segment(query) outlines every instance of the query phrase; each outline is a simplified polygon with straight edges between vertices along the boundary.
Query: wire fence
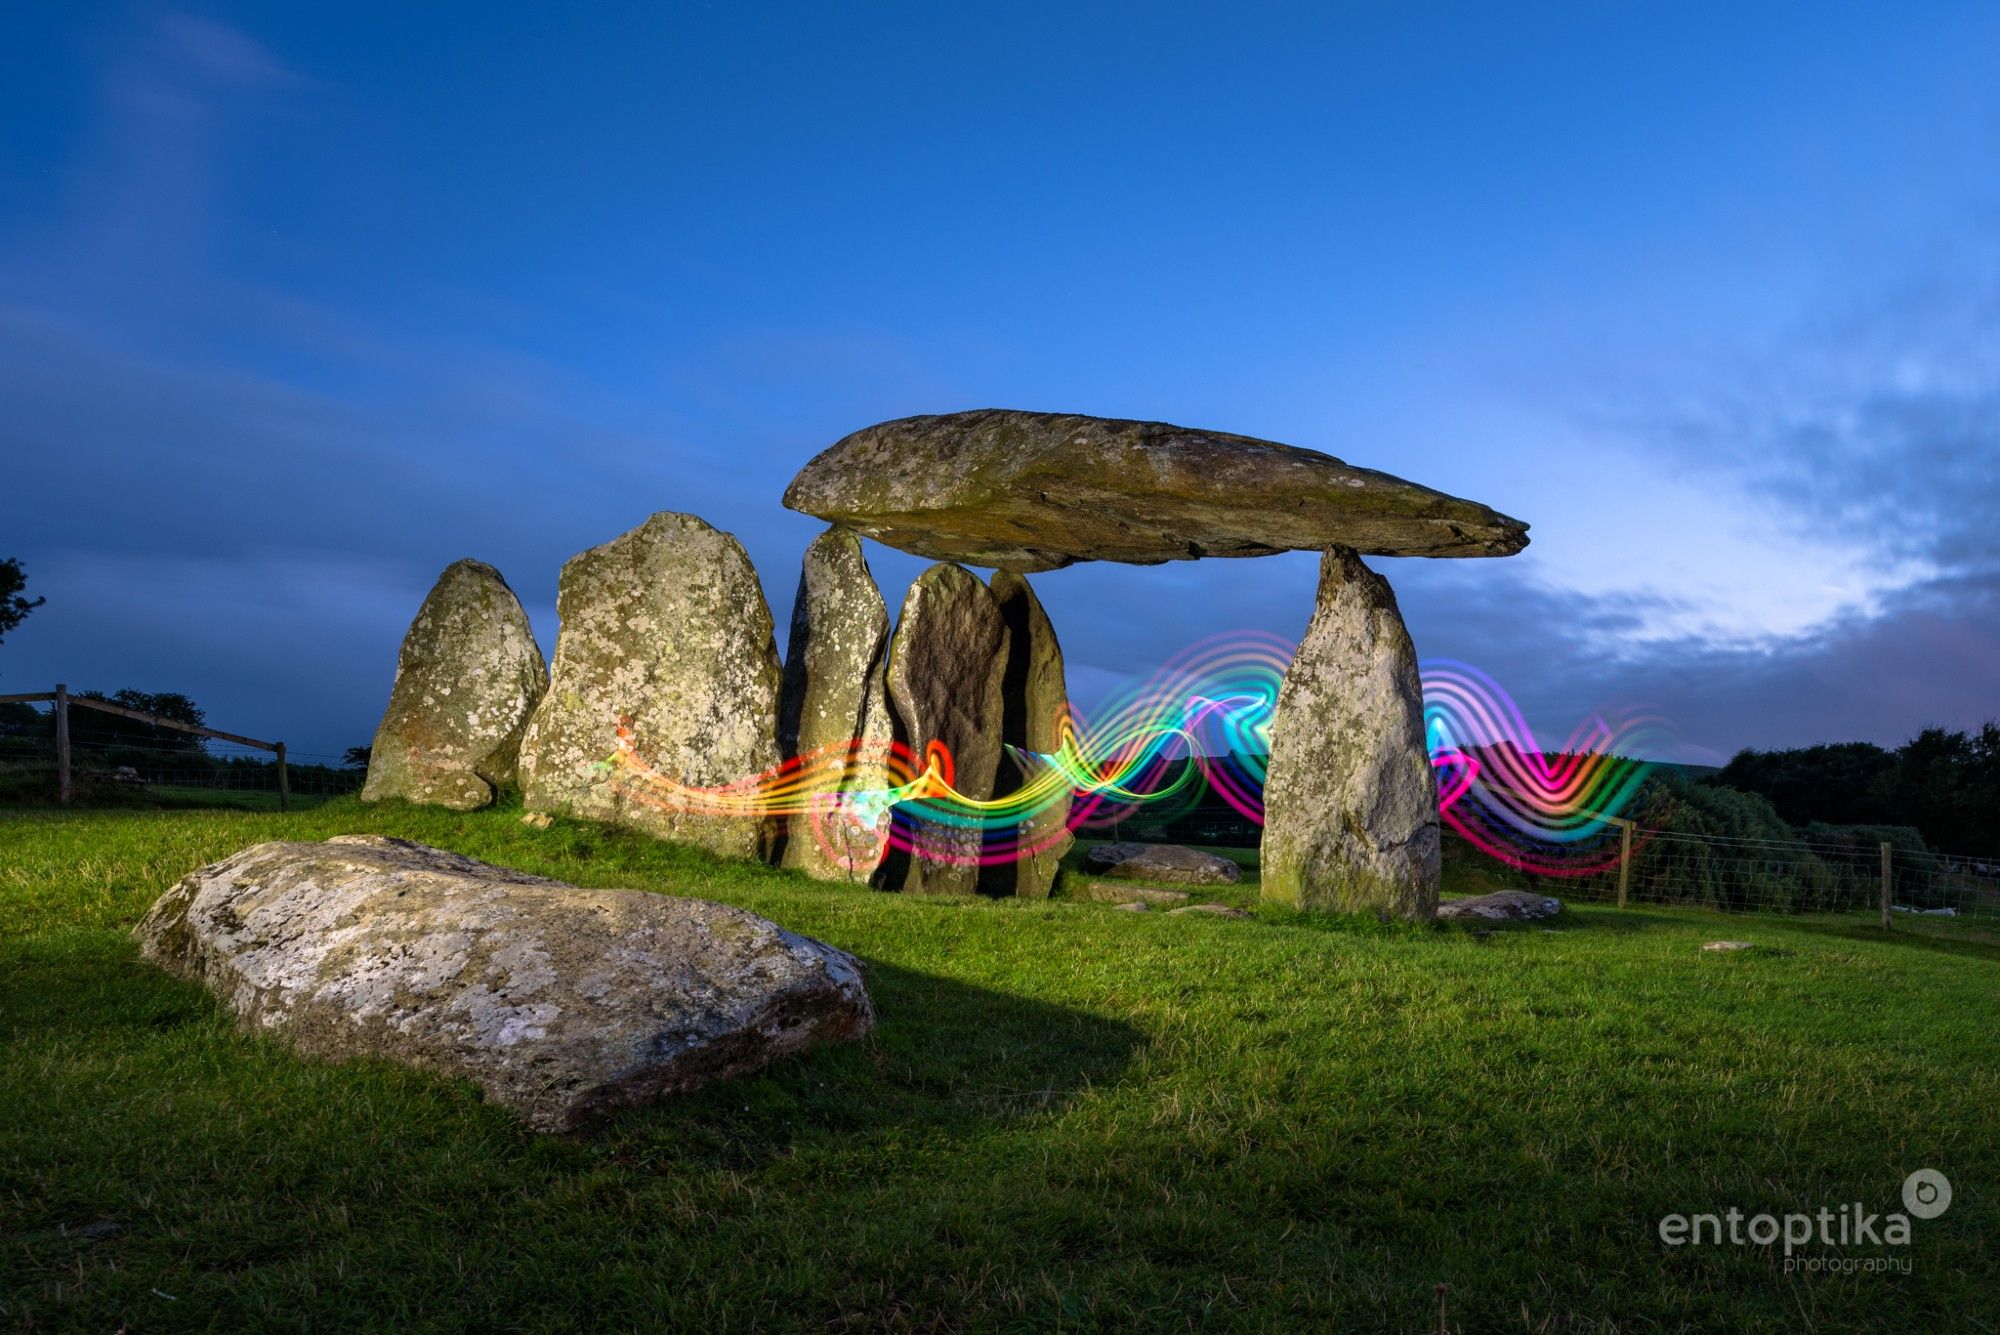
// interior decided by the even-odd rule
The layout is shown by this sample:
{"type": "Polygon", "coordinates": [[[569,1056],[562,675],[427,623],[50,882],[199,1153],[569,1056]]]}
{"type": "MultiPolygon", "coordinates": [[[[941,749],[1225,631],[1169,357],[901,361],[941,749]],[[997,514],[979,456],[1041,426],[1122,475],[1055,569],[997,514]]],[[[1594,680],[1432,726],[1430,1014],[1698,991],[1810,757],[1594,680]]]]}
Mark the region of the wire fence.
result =
{"type": "MultiPolygon", "coordinates": [[[[1615,822],[1571,844],[1523,841],[1518,833],[1475,824],[1467,836],[1448,834],[1445,854],[1456,870],[1476,871],[1478,884],[1524,887],[1577,901],[1708,908],[1725,912],[1880,913],[1886,898],[1890,912],[1990,919],[2000,917],[2000,858],[1962,856],[1929,851],[1911,829],[1819,826],[1788,839],[1751,837],[1633,825],[1628,849],[1615,822]]],[[[1162,818],[1141,811],[1078,831],[1089,838],[1253,848],[1260,842],[1261,825],[1224,803],[1200,802],[1162,818]]]]}
{"type": "Polygon", "coordinates": [[[1817,827],[1792,839],[1738,836],[1633,826],[1628,851],[1614,826],[1598,837],[1566,848],[1537,848],[1532,865],[1505,867],[1526,885],[1564,898],[1632,905],[1689,906],[1732,912],[1923,914],[1969,918],[2000,918],[2000,859],[1960,856],[1929,851],[1906,829],[1817,827]]]}
{"type": "MultiPolygon", "coordinates": [[[[275,753],[269,746],[193,735],[84,708],[69,708],[66,726],[68,797],[71,804],[278,807],[290,800],[314,801],[358,791],[366,775],[362,769],[345,765],[343,756],[304,752],[275,753]]],[[[0,724],[0,802],[53,803],[63,800],[63,746],[58,736],[55,702],[38,700],[12,704],[0,724]]]]}

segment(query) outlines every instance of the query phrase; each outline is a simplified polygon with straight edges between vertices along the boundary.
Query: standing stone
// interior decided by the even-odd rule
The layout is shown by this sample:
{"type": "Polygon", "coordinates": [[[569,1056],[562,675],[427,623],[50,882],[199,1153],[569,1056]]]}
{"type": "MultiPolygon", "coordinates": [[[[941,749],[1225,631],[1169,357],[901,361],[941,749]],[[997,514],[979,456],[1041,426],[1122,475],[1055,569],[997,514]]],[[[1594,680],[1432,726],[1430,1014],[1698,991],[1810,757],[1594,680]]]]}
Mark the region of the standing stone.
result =
{"type": "Polygon", "coordinates": [[[514,784],[522,733],[549,680],[545,664],[520,602],[495,568],[469,558],[448,566],[426,598],[402,642],[390,702],[374,738],[362,801],[394,798],[470,811],[492,803],[497,787],[514,784]]]}
{"type": "Polygon", "coordinates": [[[989,586],[1010,636],[1002,684],[1002,741],[1005,747],[999,761],[994,796],[1008,796],[1029,785],[1047,789],[1048,801],[1014,831],[1023,848],[1038,850],[1014,860],[985,868],[980,889],[991,894],[1047,899],[1055,882],[1062,858],[1075,841],[1066,828],[1072,792],[1068,779],[1049,766],[1027,760],[1020,752],[1052,754],[1060,747],[1060,724],[1068,709],[1063,656],[1051,622],[1024,575],[1002,570],[994,573],[989,586]]]}
{"type": "Polygon", "coordinates": [[[818,536],[807,549],[792,618],[781,691],[779,741],[785,759],[801,758],[815,776],[808,789],[813,811],[789,815],[781,864],[819,879],[866,884],[887,851],[887,813],[841,800],[843,794],[882,792],[889,784],[885,753],[893,737],[886,682],[889,618],[857,534],[836,526],[818,536]]]}
{"type": "Polygon", "coordinates": [[[1436,910],[1440,865],[1440,832],[1434,780],[1424,741],[1421,687],[1415,651],[1388,584],[1349,549],[1335,548],[1322,557],[1315,613],[1282,685],[1272,722],[1261,858],[1262,898],[1302,908],[1430,918],[1436,910]]]}
{"type": "Polygon", "coordinates": [[[561,622],[550,689],[530,721],[522,747],[521,768],[526,807],[612,822],[728,856],[760,859],[769,851],[771,821],[755,814],[750,792],[728,795],[742,811],[717,813],[715,796],[684,791],[753,782],[778,763],[777,710],[780,675],[770,614],[755,572],[738,540],[691,515],[663,512],[609,543],[576,555],[562,567],[558,605],[561,622]],[[629,721],[634,753],[652,775],[613,760],[621,718],[629,721]]]}
{"type": "MultiPolygon", "coordinates": [[[[988,587],[960,566],[946,563],[931,566],[909,587],[889,654],[888,687],[899,734],[921,766],[931,742],[946,746],[953,761],[952,786],[960,795],[980,801],[991,798],[1001,752],[1002,686],[1010,633],[988,587]]],[[[914,893],[967,894],[978,889],[982,841],[980,830],[924,818],[905,804],[897,816],[920,847],[916,855],[898,850],[887,859],[878,878],[885,887],[914,893]]]]}

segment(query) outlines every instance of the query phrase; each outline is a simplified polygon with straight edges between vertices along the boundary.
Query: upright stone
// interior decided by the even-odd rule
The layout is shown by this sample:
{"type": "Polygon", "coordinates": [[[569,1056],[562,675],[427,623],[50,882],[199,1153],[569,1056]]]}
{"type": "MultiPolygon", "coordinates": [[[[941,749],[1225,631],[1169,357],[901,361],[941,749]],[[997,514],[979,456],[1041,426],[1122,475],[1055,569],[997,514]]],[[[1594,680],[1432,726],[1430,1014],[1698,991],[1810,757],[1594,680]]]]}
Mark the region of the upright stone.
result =
{"type": "Polygon", "coordinates": [[[834,526],[815,539],[806,551],[792,618],[781,691],[779,741],[786,759],[799,759],[811,778],[807,786],[808,811],[788,817],[781,864],[822,880],[867,883],[887,851],[887,809],[852,801],[851,794],[881,793],[889,784],[885,752],[894,735],[885,685],[889,619],[855,532],[834,526]]]}
{"type": "MultiPolygon", "coordinates": [[[[1001,749],[1002,683],[1010,637],[999,606],[985,585],[960,566],[947,563],[931,566],[908,589],[891,647],[887,677],[898,736],[922,764],[932,743],[942,743],[951,756],[953,790],[970,799],[985,800],[992,796],[1001,749]]],[[[917,853],[893,851],[878,876],[884,887],[917,893],[971,893],[978,889],[982,840],[978,827],[925,817],[907,803],[897,813],[917,844],[917,853]]]]}
{"type": "Polygon", "coordinates": [[[558,605],[561,622],[550,689],[531,719],[522,747],[521,770],[527,808],[611,822],[729,856],[763,858],[771,848],[770,821],[755,814],[745,793],[742,811],[718,810],[733,803],[698,791],[752,780],[778,763],[777,710],[780,675],[770,613],[753,567],[738,541],[691,515],[663,512],[609,543],[576,555],[562,567],[558,605]],[[628,721],[633,755],[646,768],[608,763],[617,752],[620,720],[628,721]]]}
{"type": "Polygon", "coordinates": [[[402,642],[390,702],[374,738],[362,799],[371,802],[393,797],[464,811],[492,803],[496,788],[515,783],[521,736],[549,678],[522,604],[495,568],[468,558],[446,568],[426,598],[402,642]]]}
{"type": "Polygon", "coordinates": [[[1307,909],[1357,911],[1427,920],[1435,913],[1440,869],[1440,832],[1434,780],[1424,741],[1421,687],[1415,651],[1388,584],[1349,549],[1335,548],[1322,557],[1315,613],[1284,680],[1272,721],[1261,857],[1262,898],[1307,909]]]}
{"type": "Polygon", "coordinates": [[[1053,754],[1060,746],[1060,728],[1068,710],[1063,656],[1052,624],[1025,576],[1002,569],[994,573],[989,586],[1010,636],[1002,682],[1002,749],[994,792],[999,798],[1031,790],[1034,798],[1033,814],[1015,829],[1021,855],[1014,860],[985,867],[979,888],[990,894],[1047,899],[1055,882],[1061,859],[1075,841],[1066,828],[1072,790],[1067,777],[1047,764],[1031,761],[1024,753],[1053,754]]]}

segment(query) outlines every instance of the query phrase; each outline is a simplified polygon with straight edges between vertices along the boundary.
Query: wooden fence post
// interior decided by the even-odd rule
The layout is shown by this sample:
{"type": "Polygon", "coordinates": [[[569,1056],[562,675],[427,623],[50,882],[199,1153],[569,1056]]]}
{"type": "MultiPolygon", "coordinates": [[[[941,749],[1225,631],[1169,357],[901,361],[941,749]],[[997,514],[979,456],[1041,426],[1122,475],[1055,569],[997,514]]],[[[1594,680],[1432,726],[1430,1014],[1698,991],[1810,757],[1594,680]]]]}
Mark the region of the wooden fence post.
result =
{"type": "MultiPolygon", "coordinates": [[[[274,743],[163,717],[109,701],[82,696],[75,699],[74,703],[99,711],[200,737],[226,741],[275,753],[281,811],[289,811],[289,786],[284,743],[274,743]]],[[[71,702],[63,686],[51,697],[32,697],[57,699],[58,745],[64,779],[65,803],[67,801],[68,748],[67,741],[67,705],[71,702]]]]}
{"type": "Polygon", "coordinates": [[[1617,892],[1617,906],[1622,909],[1628,905],[1634,821],[1622,818],[1612,818],[1620,828],[1620,853],[1617,892]]]}
{"type": "Polygon", "coordinates": [[[71,803],[71,750],[69,729],[68,696],[66,685],[58,682],[54,695],[54,710],[59,804],[66,806],[71,803]]]}
{"type": "Polygon", "coordinates": [[[1893,917],[1892,870],[1892,844],[1883,841],[1880,845],[1880,865],[1881,869],[1880,896],[1881,925],[1884,930],[1891,930],[1893,917]]]}

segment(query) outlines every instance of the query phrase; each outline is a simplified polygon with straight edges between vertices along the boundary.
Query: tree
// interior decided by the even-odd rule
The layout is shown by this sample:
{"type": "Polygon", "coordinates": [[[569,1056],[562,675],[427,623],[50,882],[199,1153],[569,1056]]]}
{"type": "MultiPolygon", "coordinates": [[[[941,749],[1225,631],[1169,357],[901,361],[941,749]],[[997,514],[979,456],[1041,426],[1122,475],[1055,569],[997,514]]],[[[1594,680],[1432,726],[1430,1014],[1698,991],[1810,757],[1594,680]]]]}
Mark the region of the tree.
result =
{"type": "Polygon", "coordinates": [[[1882,781],[1881,790],[1900,822],[1918,826],[1933,846],[1952,853],[1988,856],[2000,851],[2000,726],[1990,721],[1976,733],[1955,732],[1939,728],[1926,728],[1896,753],[1896,766],[1882,781]]]}
{"type": "Polygon", "coordinates": [[[2000,725],[1990,721],[1975,734],[1928,727],[1893,752],[1867,743],[1841,743],[1774,751],[1745,750],[1714,777],[1715,784],[1764,797],[1787,823],[1796,827],[1912,827],[1932,848],[1961,854],[1990,855],[2000,851],[2000,725]]]}
{"type": "Polygon", "coordinates": [[[1888,823],[1893,817],[1880,792],[1882,780],[1897,764],[1896,754],[1869,743],[1854,742],[1770,751],[1745,750],[1732,759],[1715,779],[1724,786],[1765,796],[1786,822],[1799,827],[1816,821],[1834,824],[1888,823]]]}
{"type": "Polygon", "coordinates": [[[344,767],[365,769],[370,765],[372,756],[372,746],[354,746],[346,749],[343,761],[344,767]]]}
{"type": "Polygon", "coordinates": [[[0,559],[0,639],[16,628],[28,613],[45,602],[44,598],[28,598],[24,596],[26,576],[17,558],[0,559]]]}
{"type": "MultiPolygon", "coordinates": [[[[72,712],[73,728],[83,727],[79,714],[88,713],[88,730],[93,741],[107,747],[143,747],[150,751],[164,751],[190,755],[204,753],[204,739],[186,732],[99,711],[88,711],[72,712]]],[[[205,712],[190,698],[178,692],[148,692],[123,688],[110,695],[97,691],[81,691],[76,694],[82,698],[102,700],[172,721],[198,727],[205,724],[205,712]]]]}

